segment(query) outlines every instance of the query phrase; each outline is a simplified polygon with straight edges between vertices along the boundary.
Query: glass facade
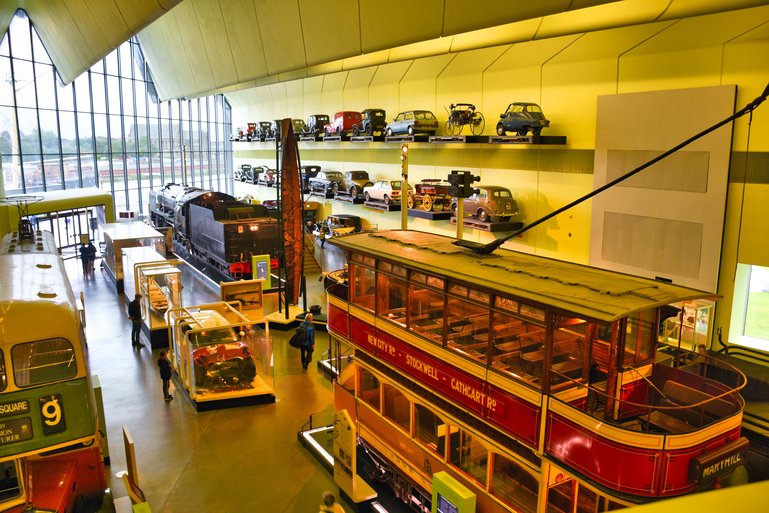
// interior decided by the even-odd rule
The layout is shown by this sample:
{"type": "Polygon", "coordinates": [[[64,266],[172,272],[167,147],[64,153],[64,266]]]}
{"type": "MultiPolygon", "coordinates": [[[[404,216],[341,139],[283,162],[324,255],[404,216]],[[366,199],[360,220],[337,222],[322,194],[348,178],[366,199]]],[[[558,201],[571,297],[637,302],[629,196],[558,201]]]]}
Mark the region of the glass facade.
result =
{"type": "Polygon", "coordinates": [[[231,190],[232,147],[229,137],[231,130],[231,108],[223,95],[165,101],[159,100],[151,75],[136,38],[132,38],[94,65],[70,84],[62,84],[34,28],[23,11],[18,11],[0,44],[0,154],[5,195],[23,194],[94,186],[113,195],[115,210],[132,210],[147,214],[148,192],[171,181],[219,191],[231,190]]]}

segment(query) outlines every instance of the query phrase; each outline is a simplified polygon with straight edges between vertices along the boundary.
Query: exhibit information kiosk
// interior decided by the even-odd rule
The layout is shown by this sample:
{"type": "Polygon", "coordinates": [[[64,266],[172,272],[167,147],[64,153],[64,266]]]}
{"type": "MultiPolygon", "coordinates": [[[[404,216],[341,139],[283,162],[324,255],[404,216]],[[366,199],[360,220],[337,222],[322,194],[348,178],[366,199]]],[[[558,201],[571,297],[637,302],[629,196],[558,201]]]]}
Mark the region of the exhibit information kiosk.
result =
{"type": "Polygon", "coordinates": [[[124,274],[122,258],[122,252],[123,248],[143,246],[153,247],[158,252],[164,251],[164,236],[156,230],[142,222],[130,222],[126,223],[109,223],[101,225],[105,247],[103,253],[104,268],[115,283],[118,294],[124,292],[124,274]]]}
{"type": "Polygon", "coordinates": [[[239,311],[240,302],[217,302],[201,305],[170,309],[167,313],[170,347],[169,357],[180,384],[198,410],[204,410],[252,404],[275,402],[271,339],[267,331],[257,326],[239,311]]]}
{"type": "Polygon", "coordinates": [[[176,267],[182,261],[178,260],[167,260],[151,246],[138,246],[123,249],[124,288],[127,300],[132,300],[135,294],[142,294],[141,303],[143,323],[142,330],[149,340],[153,349],[169,347],[168,332],[165,315],[169,309],[182,306],[181,292],[182,286],[182,274],[180,269],[176,267]]]}

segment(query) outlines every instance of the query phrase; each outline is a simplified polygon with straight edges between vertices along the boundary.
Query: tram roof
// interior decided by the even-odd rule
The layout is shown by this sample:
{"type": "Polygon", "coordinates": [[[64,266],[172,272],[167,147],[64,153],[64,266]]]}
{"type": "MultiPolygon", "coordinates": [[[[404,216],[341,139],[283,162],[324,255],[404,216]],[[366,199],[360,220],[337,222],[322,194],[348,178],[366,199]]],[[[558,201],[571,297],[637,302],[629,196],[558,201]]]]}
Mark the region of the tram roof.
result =
{"type": "Polygon", "coordinates": [[[379,256],[422,271],[490,289],[572,313],[579,317],[609,322],[625,317],[632,313],[685,300],[698,298],[717,299],[717,294],[617,272],[500,248],[488,255],[477,254],[453,244],[455,238],[412,230],[393,230],[358,233],[332,238],[329,242],[350,251],[379,256]]]}

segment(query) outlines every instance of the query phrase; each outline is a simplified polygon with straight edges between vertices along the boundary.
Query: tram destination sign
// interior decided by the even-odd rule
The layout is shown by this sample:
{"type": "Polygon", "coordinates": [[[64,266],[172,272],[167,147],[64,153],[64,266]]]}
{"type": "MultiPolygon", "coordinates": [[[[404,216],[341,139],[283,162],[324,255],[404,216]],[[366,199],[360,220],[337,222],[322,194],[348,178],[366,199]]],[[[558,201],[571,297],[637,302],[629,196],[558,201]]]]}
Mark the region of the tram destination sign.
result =
{"type": "Polygon", "coordinates": [[[30,409],[30,405],[29,401],[25,400],[20,400],[18,401],[8,402],[4,403],[0,403],[0,418],[19,415],[29,413],[30,409]]]}
{"type": "Polygon", "coordinates": [[[24,418],[12,419],[0,422],[0,446],[6,445],[23,441],[30,440],[32,437],[32,430],[29,416],[24,418]]]}
{"type": "Polygon", "coordinates": [[[744,436],[735,441],[724,445],[715,450],[702,455],[691,460],[690,473],[692,480],[699,484],[711,481],[716,477],[727,473],[739,466],[745,463],[745,458],[748,448],[749,442],[744,436]]]}

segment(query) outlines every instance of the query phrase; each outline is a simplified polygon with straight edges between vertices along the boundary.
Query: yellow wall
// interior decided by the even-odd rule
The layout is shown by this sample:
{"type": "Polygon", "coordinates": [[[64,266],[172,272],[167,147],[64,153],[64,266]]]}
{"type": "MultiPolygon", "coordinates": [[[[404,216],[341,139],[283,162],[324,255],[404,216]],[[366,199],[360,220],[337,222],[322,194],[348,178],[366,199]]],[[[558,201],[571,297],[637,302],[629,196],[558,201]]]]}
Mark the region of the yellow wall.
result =
{"type": "MultiPolygon", "coordinates": [[[[596,130],[596,97],[603,95],[730,84],[736,84],[738,109],[760,94],[769,80],[769,28],[762,28],[757,20],[769,21],[769,7],[764,6],[718,14],[450,53],[419,59],[410,59],[299,80],[281,87],[285,97],[275,98],[277,85],[230,93],[234,124],[283,116],[304,117],[310,114],[379,107],[386,109],[390,119],[400,110],[424,108],[433,110],[442,126],[448,116],[444,107],[453,102],[473,102],[486,117],[485,134],[492,135],[498,116],[512,100],[539,102],[552,124],[542,134],[567,136],[566,146],[525,146],[411,144],[409,181],[444,176],[452,169],[470,170],[482,176],[481,183],[508,186],[514,194],[528,223],[593,189],[593,152],[596,130]]],[[[765,219],[769,218],[769,179],[765,170],[749,174],[743,202],[742,175],[735,175],[733,158],[718,292],[730,296],[738,251],[742,262],[769,265],[769,238],[765,234],[765,219]]],[[[533,230],[506,246],[582,263],[588,262],[591,213],[589,202],[533,230]]],[[[300,143],[302,163],[317,163],[330,170],[368,169],[372,179],[399,176],[399,144],[300,143]]],[[[734,123],[733,152],[750,152],[753,156],[769,151],[769,103],[756,110],[749,128],[747,116],[734,123]]],[[[275,164],[273,146],[257,143],[235,143],[235,163],[275,164]]],[[[399,215],[364,211],[362,207],[329,202],[323,209],[360,213],[378,227],[399,227],[399,215]]],[[[729,296],[717,308],[716,326],[728,330],[731,303],[729,296]]],[[[453,234],[453,227],[445,221],[433,223],[413,220],[412,227],[453,234]]],[[[707,127],[688,125],[687,119],[668,119],[660,112],[660,123],[677,123],[696,133],[707,127]]],[[[477,240],[491,240],[492,234],[468,230],[465,237],[477,240]]],[[[407,56],[408,48],[400,50],[400,57],[407,56]]]]}

